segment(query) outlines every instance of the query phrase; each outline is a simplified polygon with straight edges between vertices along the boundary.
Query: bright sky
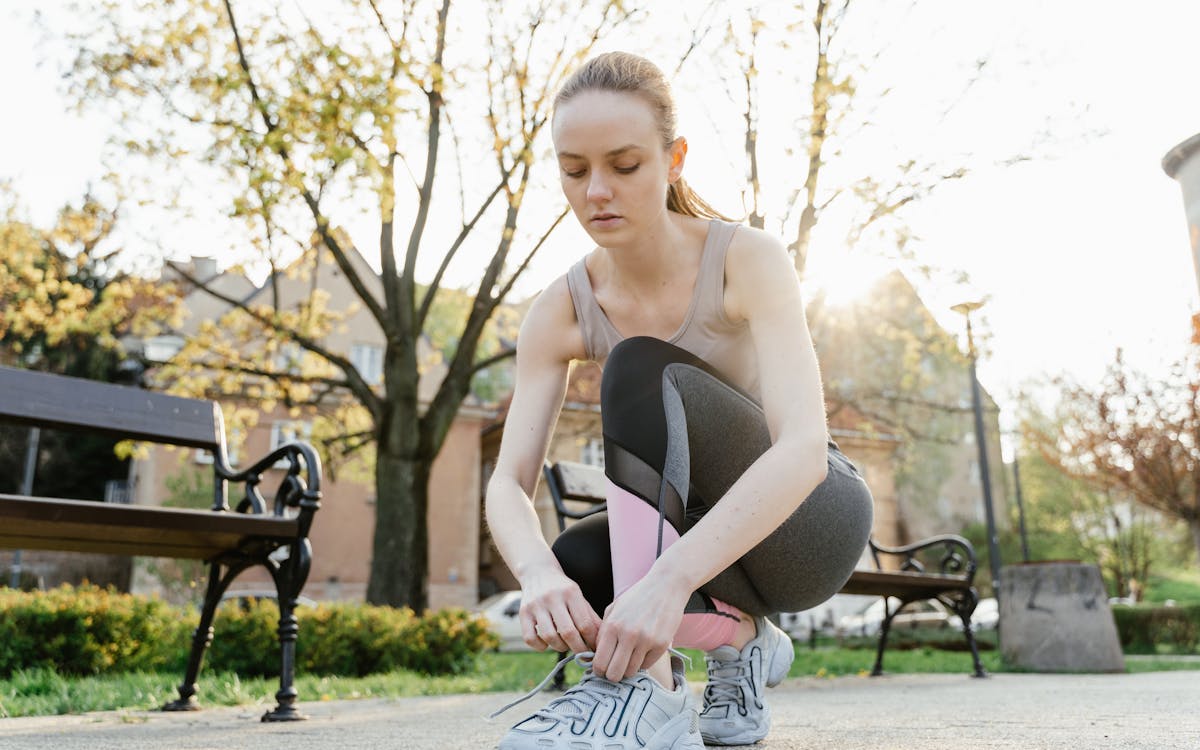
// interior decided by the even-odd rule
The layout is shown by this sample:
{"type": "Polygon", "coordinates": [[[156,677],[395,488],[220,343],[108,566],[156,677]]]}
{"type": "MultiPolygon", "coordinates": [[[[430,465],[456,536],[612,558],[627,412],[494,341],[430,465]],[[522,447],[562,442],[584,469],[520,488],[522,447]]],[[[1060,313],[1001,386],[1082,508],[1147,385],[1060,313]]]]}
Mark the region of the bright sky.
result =
{"type": "MultiPolygon", "coordinates": [[[[897,3],[863,2],[880,16],[851,34],[888,34],[887,81],[896,86],[879,113],[899,142],[936,151],[982,154],[971,177],[945,186],[906,215],[916,237],[911,249],[927,264],[969,273],[969,286],[914,279],[927,305],[947,330],[962,332],[962,319],[947,308],[963,300],[990,295],[976,326],[991,336],[979,378],[1004,407],[1029,380],[1061,371],[1088,382],[1097,380],[1119,345],[1140,368],[1158,371],[1183,351],[1198,298],[1179,186],[1162,172],[1159,161],[1169,148],[1200,130],[1194,49],[1200,21],[1200,2],[1171,0],[1137,5],[1109,0],[1014,1],[992,4],[932,0],[896,17],[897,3]],[[963,74],[949,63],[987,55],[992,61],[987,74],[942,128],[932,130],[914,113],[934,105],[963,74]],[[1001,168],[988,163],[1022,150],[1048,122],[1052,124],[1033,161],[1001,168]]],[[[31,30],[32,8],[62,4],[23,2],[0,11],[0,100],[7,104],[0,125],[0,180],[9,180],[35,221],[49,223],[58,205],[77,198],[107,171],[100,158],[114,124],[95,114],[85,118],[66,112],[53,68],[37,67],[39,34],[31,30]]],[[[726,209],[738,211],[740,133],[719,131],[725,115],[737,115],[712,77],[712,62],[700,59],[677,82],[682,128],[692,145],[687,172],[701,192],[726,209]]],[[[159,246],[180,257],[236,245],[236,236],[222,232],[220,206],[196,206],[197,218],[186,224],[147,207],[133,209],[135,248],[148,256],[159,246]]],[[[858,280],[887,270],[887,263],[843,251],[838,234],[817,232],[810,268],[813,276],[847,297],[862,289],[858,280]]],[[[580,229],[566,226],[531,269],[524,291],[540,289],[588,247],[580,229]]],[[[765,131],[788,120],[767,105],[760,114],[765,131]]],[[[365,225],[351,230],[360,246],[370,246],[376,231],[365,225]]],[[[866,148],[859,155],[885,162],[889,155],[866,148]]],[[[622,39],[627,48],[654,56],[655,48],[642,49],[622,39]]]]}

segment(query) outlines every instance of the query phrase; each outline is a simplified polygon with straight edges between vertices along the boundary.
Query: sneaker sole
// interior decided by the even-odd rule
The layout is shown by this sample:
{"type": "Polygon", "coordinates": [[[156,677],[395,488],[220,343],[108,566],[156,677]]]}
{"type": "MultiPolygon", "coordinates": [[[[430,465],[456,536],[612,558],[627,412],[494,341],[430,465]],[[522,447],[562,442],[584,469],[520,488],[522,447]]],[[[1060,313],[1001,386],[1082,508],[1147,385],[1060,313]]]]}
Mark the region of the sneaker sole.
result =
{"type": "Polygon", "coordinates": [[[705,744],[711,746],[740,746],[754,744],[764,739],[769,732],[771,724],[770,707],[764,704],[762,716],[759,726],[735,735],[730,735],[719,737],[713,736],[700,732],[705,744]]]}

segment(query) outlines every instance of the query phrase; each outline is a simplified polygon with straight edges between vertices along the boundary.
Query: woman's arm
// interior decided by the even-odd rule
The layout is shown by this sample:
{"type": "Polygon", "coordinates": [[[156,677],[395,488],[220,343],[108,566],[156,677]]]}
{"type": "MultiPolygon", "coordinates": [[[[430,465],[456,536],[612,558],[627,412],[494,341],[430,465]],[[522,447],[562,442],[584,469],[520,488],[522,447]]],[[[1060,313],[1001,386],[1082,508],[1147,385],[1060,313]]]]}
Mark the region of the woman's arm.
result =
{"type": "Polygon", "coordinates": [[[582,651],[592,649],[600,621],[575,582],[565,575],[545,540],[532,500],[552,429],[565,394],[570,360],[584,358],[583,345],[564,277],[553,283],[534,302],[519,333],[515,389],[506,420],[497,463],[486,491],[486,515],[491,534],[501,555],[519,581],[523,592],[520,617],[525,642],[537,650],[582,651]]]}
{"type": "Polygon", "coordinates": [[[740,227],[731,244],[726,266],[726,308],[732,320],[745,319],[750,325],[759,364],[763,406],[773,444],[745,472],[701,520],[660,556],[646,576],[614,601],[602,624],[594,668],[615,680],[657,660],[677,630],[688,595],[728,567],[780,526],[825,478],[827,467],[827,429],[818,365],[808,329],[795,270],[780,241],[764,233],[740,227]]]}

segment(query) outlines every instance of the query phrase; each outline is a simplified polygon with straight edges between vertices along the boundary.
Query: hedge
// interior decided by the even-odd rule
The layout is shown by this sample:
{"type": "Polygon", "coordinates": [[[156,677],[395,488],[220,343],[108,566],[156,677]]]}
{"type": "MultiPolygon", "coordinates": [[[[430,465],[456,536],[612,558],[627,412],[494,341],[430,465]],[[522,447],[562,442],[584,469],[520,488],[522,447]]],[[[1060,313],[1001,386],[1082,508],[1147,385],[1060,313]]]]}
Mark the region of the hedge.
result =
{"type": "Polygon", "coordinates": [[[1138,654],[1173,653],[1200,653],[1200,603],[1179,606],[1135,606],[1113,605],[1112,610],[1122,648],[1128,653],[1138,654]]]}
{"type": "MultiPolygon", "coordinates": [[[[195,607],[178,608],[159,600],[86,585],[28,593],[0,588],[0,677],[10,676],[15,670],[46,667],[63,674],[84,675],[137,671],[183,671],[198,617],[195,607]]],[[[411,609],[349,604],[323,604],[296,609],[300,635],[297,645],[297,670],[302,672],[359,676],[402,668],[432,674],[460,673],[470,668],[479,653],[496,647],[497,642],[484,621],[459,608],[416,615],[411,609]]],[[[221,605],[214,624],[215,637],[205,657],[206,669],[234,672],[244,676],[277,676],[280,656],[277,642],[278,610],[273,600],[245,600],[221,605]]]]}

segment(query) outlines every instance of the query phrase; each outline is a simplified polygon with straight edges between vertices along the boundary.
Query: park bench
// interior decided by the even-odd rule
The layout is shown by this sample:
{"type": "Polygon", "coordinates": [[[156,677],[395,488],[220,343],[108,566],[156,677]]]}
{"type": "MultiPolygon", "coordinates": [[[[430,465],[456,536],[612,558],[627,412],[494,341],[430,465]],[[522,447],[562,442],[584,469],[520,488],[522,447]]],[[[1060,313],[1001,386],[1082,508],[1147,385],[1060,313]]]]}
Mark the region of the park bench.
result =
{"type": "Polygon", "coordinates": [[[212,623],[223,594],[240,572],[262,564],[274,580],[279,608],[280,688],[276,695],[278,706],[263,717],[264,722],[305,719],[295,706],[294,665],[298,625],[293,611],[311,566],[310,525],[319,506],[321,465],[310,445],[298,441],[282,446],[244,470],[229,467],[220,407],[212,401],[181,398],[133,388],[0,366],[0,422],[86,433],[211,451],[214,476],[214,498],[211,510],[194,510],[0,494],[0,548],[86,552],[204,560],[209,566],[209,580],[178,699],[162,707],[169,711],[196,710],[196,681],[205,652],[213,637],[212,623]],[[261,485],[268,469],[280,479],[269,501],[261,485]],[[227,498],[229,484],[243,485],[243,496],[232,508],[227,498]]]}
{"type": "MultiPolygon", "coordinates": [[[[839,592],[844,594],[876,595],[884,597],[885,615],[878,637],[876,659],[871,675],[883,675],[883,657],[893,619],[910,603],[935,598],[961,618],[963,632],[973,659],[974,677],[986,677],[971,626],[971,617],[978,602],[978,594],[972,583],[978,565],[973,548],[966,539],[955,535],[941,535],[899,547],[882,546],[872,538],[867,542],[875,570],[856,569],[839,592]],[[898,601],[894,607],[890,606],[889,596],[898,601]]],[[[565,529],[567,519],[583,519],[606,508],[605,474],[601,468],[573,462],[561,461],[544,465],[543,472],[555,508],[560,532],[565,529]]]]}

